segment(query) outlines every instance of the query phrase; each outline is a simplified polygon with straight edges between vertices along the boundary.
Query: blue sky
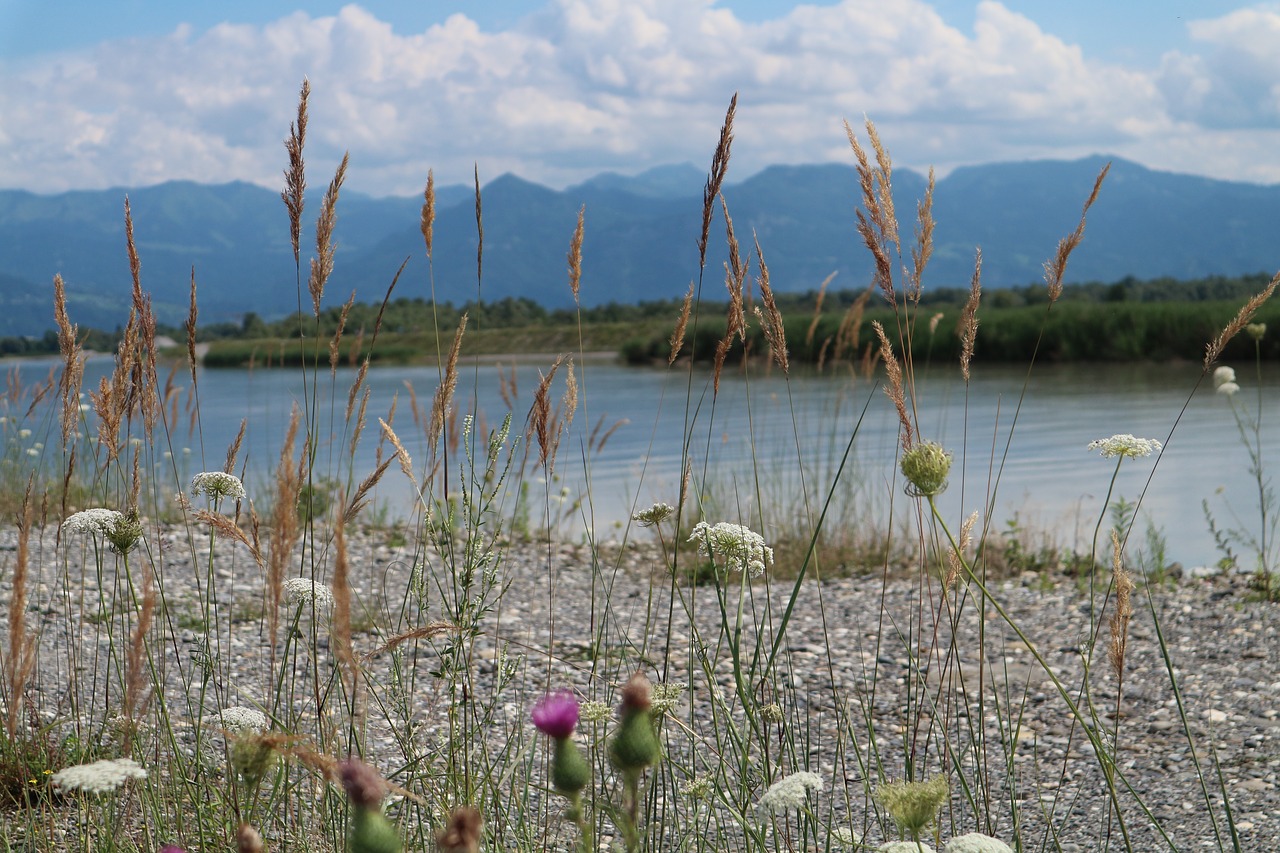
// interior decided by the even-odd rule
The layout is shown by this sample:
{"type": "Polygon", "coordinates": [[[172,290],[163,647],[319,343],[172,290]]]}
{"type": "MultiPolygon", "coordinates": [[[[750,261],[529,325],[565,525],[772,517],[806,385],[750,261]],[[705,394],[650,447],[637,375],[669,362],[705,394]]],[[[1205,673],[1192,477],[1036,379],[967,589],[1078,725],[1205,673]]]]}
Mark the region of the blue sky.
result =
{"type": "Polygon", "coordinates": [[[323,170],[351,150],[350,187],[377,194],[419,192],[428,168],[443,182],[463,182],[478,165],[483,180],[507,171],[559,187],[607,169],[631,173],[672,161],[706,165],[730,94],[741,94],[732,175],[740,179],[771,162],[849,162],[841,120],[874,119],[899,166],[940,169],[987,161],[1111,154],[1159,168],[1264,183],[1280,180],[1280,4],[1205,0],[1004,0],[850,0],[804,4],[773,0],[477,0],[470,2],[162,2],[158,0],[0,0],[0,186],[39,191],[146,185],[169,179],[246,180],[276,187],[298,85],[305,74],[313,83],[311,165],[323,170]]]}

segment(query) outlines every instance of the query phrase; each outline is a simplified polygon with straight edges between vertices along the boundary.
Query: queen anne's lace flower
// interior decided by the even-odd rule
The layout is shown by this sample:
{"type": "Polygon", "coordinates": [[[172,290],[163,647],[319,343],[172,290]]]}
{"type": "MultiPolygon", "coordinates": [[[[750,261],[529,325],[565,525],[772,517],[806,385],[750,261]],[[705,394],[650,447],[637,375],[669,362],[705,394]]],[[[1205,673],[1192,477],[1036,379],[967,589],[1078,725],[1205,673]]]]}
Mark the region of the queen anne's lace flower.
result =
{"type": "Polygon", "coordinates": [[[130,779],[145,779],[148,772],[132,759],[120,758],[100,761],[64,768],[53,775],[51,781],[55,786],[64,791],[77,791],[94,794],[114,791],[123,785],[130,779]]]}
{"type": "Polygon", "coordinates": [[[674,513],[674,508],[663,502],[657,502],[648,508],[633,515],[633,519],[638,522],[641,526],[648,527],[659,523],[669,517],[674,513]]]}
{"type": "Polygon", "coordinates": [[[805,807],[810,792],[820,792],[823,788],[823,781],[817,774],[806,771],[800,771],[777,780],[767,789],[757,805],[757,809],[763,813],[776,814],[805,807]]]}
{"type": "Polygon", "coordinates": [[[773,564],[774,556],[773,549],[766,545],[762,536],[742,525],[726,522],[709,525],[705,522],[699,522],[694,528],[688,541],[698,543],[699,553],[708,558],[722,560],[733,570],[747,570],[753,577],[762,575],[768,566],[773,564]]]}
{"type": "Polygon", "coordinates": [[[191,483],[192,495],[204,494],[214,501],[224,498],[242,499],[247,496],[241,480],[233,475],[224,472],[217,471],[213,472],[203,472],[194,476],[191,483]]]}
{"type": "Polygon", "coordinates": [[[1136,458],[1148,456],[1162,449],[1162,444],[1158,440],[1138,438],[1130,434],[1118,434],[1109,438],[1096,440],[1089,443],[1087,450],[1099,450],[1104,458],[1121,457],[1136,458]]]}
{"type": "Polygon", "coordinates": [[[1014,853],[1008,844],[998,839],[981,833],[975,832],[951,838],[945,846],[943,853],[1014,853]]]}
{"type": "Polygon", "coordinates": [[[93,508],[77,512],[65,519],[62,524],[62,531],[74,533],[109,534],[124,517],[122,513],[115,510],[103,508],[93,508]]]}
{"type": "Polygon", "coordinates": [[[265,714],[255,709],[242,706],[231,706],[221,711],[219,717],[222,727],[234,734],[249,732],[263,733],[271,726],[265,714]]]}
{"type": "Polygon", "coordinates": [[[332,591],[325,585],[307,578],[297,577],[285,580],[283,586],[286,602],[290,605],[300,605],[314,601],[316,608],[332,606],[334,602],[332,591]]]}

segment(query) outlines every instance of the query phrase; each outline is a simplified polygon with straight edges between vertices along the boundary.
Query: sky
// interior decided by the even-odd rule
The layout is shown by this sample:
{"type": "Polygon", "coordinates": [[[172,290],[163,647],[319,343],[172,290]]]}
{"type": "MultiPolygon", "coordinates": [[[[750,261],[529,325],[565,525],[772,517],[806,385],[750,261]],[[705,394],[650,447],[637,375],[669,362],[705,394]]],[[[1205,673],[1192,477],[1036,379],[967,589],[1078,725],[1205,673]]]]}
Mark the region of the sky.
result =
{"type": "Polygon", "coordinates": [[[671,162],[708,166],[729,99],[739,93],[730,181],[774,163],[853,162],[843,124],[873,119],[897,166],[945,173],[959,166],[998,161],[1113,155],[1160,169],[1256,183],[1280,183],[1280,2],[1248,3],[1231,0],[852,0],[797,3],[786,0],[412,0],[360,3],[138,0],[0,0],[0,187],[40,192],[146,186],[169,180],[248,181],[279,189],[286,156],[283,148],[304,76],[312,86],[306,155],[313,187],[324,184],[346,150],[352,156],[346,187],[375,195],[418,195],[431,169],[440,184],[490,180],[505,172],[560,188],[607,170],[630,174],[671,162]]]}

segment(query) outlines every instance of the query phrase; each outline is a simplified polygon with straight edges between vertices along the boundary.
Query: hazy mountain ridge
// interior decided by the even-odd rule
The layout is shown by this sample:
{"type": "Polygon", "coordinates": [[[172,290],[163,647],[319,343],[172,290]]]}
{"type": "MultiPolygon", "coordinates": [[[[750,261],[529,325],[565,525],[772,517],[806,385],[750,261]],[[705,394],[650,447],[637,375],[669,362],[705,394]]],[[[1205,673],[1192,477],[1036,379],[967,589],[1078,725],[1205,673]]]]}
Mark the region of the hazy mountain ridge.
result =
{"type": "MultiPolygon", "coordinates": [[[[325,301],[343,302],[354,288],[360,301],[379,301],[403,261],[410,259],[395,291],[402,296],[431,296],[452,301],[528,296],[548,305],[571,304],[565,258],[579,209],[587,208],[581,298],[585,304],[679,297],[697,276],[704,174],[688,164],[661,167],[630,177],[608,172],[560,192],[505,174],[481,188],[484,232],[483,277],[477,292],[475,190],[465,186],[438,187],[432,269],[428,271],[419,220],[421,197],[375,198],[345,191],[338,204],[336,268],[325,301]]],[[[0,334],[40,334],[52,325],[52,277],[61,272],[67,284],[72,318],[81,325],[111,328],[125,321],[130,280],[122,220],[125,195],[130,200],[145,289],[151,291],[162,322],[184,319],[193,265],[203,323],[236,318],[251,310],[269,318],[298,308],[298,291],[285,211],[277,192],[245,183],[214,185],[174,182],[132,190],[81,191],[49,196],[0,190],[0,334]]],[[[1154,171],[1116,159],[1067,274],[1072,281],[1251,273],[1280,266],[1280,188],[1154,171]]],[[[986,288],[1033,283],[1060,238],[1071,231],[1105,157],[998,164],[958,169],[937,183],[935,250],[925,286],[966,286],[976,246],[983,249],[986,288]]],[[[776,290],[810,290],[835,271],[835,288],[865,287],[872,265],[854,227],[860,193],[854,168],[842,165],[772,166],[724,190],[744,254],[758,236],[776,290]]],[[[895,201],[907,244],[925,178],[902,169],[894,173],[895,201]]],[[[722,298],[725,223],[718,209],[712,229],[704,294],[722,298]]],[[[308,258],[314,254],[313,222],[323,189],[309,190],[302,250],[304,291],[308,258]]]]}

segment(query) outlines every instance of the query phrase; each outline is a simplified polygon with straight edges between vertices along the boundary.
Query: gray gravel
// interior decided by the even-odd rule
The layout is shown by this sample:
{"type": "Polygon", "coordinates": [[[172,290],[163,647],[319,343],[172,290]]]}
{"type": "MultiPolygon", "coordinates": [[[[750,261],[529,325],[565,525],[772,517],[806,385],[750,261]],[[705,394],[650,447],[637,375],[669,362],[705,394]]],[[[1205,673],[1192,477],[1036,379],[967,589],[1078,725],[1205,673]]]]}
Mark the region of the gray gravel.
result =
{"type": "MultiPolygon", "coordinates": [[[[823,820],[851,825],[876,844],[886,837],[869,801],[859,761],[835,748],[841,730],[865,747],[871,719],[885,772],[898,775],[908,743],[930,773],[940,770],[941,731],[960,753],[979,730],[988,738],[988,785],[996,799],[994,832],[1012,841],[1008,801],[1019,803],[1025,849],[1056,848],[1044,830],[1051,823],[1061,850],[1096,850],[1106,808],[1101,773],[1087,739],[1022,637],[1040,652],[1076,701],[1090,621],[1089,596],[1068,578],[1034,575],[992,583],[991,592],[1024,634],[1020,638],[987,603],[984,662],[978,652],[979,610],[971,597],[951,616],[935,583],[870,576],[802,584],[781,651],[777,676],[747,699],[755,709],[776,702],[784,711],[783,730],[808,733],[808,750],[794,758],[757,757],[783,771],[813,769],[827,781],[818,811],[823,820]],[[993,702],[997,696],[1022,708],[1012,760],[1006,764],[993,702]],[[910,655],[931,662],[923,679],[908,679],[910,655]],[[954,618],[958,660],[947,656],[954,618]],[[979,680],[987,686],[982,707],[975,698],[979,680]]],[[[1213,576],[1137,591],[1124,675],[1118,771],[1181,850],[1218,847],[1195,767],[1204,770],[1217,816],[1222,817],[1215,761],[1227,786],[1242,850],[1270,850],[1280,841],[1280,649],[1275,606],[1254,601],[1246,578],[1213,576]],[[1166,671],[1151,614],[1154,608],[1177,673],[1193,752],[1166,671]]],[[[495,573],[506,592],[477,640],[475,683],[478,694],[491,696],[495,679],[508,661],[517,676],[494,701],[493,738],[527,730],[528,707],[548,686],[573,688],[582,698],[614,703],[617,684],[638,664],[653,680],[693,685],[664,728],[676,779],[688,768],[713,768],[715,737],[708,724],[713,693],[690,651],[691,627],[679,603],[668,632],[669,585],[660,553],[650,547],[607,548],[598,560],[587,547],[543,544],[504,548],[495,573]]],[[[267,694],[271,656],[261,628],[262,572],[243,547],[220,545],[211,576],[203,562],[208,534],[169,529],[147,534],[169,607],[156,630],[167,705],[195,708],[191,661],[202,653],[218,655],[230,692],[205,697],[206,716],[230,704],[254,704],[267,694]],[[197,577],[202,588],[212,576],[226,609],[236,617],[209,647],[197,622],[197,577]]],[[[108,650],[119,621],[84,618],[127,596],[125,589],[99,589],[91,553],[72,541],[56,550],[54,529],[33,535],[28,624],[41,630],[40,671],[32,698],[48,716],[66,714],[69,694],[116,695],[108,650]]],[[[415,564],[424,562],[411,544],[391,548],[389,533],[351,536],[352,583],[358,600],[356,653],[375,653],[395,632],[440,618],[440,596],[432,591],[427,610],[402,609],[415,564]]],[[[404,763],[403,725],[426,755],[439,744],[451,695],[428,673],[439,661],[424,653],[408,698],[414,720],[386,719],[369,703],[369,752],[384,771],[404,763]]],[[[712,586],[679,592],[692,609],[726,713],[741,720],[742,708],[726,653],[716,645],[720,608],[712,586]]],[[[746,611],[744,649],[770,643],[794,587],[788,581],[753,585],[746,611]]],[[[1106,626],[1092,673],[1096,706],[1109,739],[1117,682],[1105,658],[1106,626]]],[[[1131,796],[1121,800],[1136,850],[1166,847],[1131,796]]],[[[11,596],[16,533],[0,529],[0,597],[11,596]]],[[[389,653],[367,658],[364,670],[376,694],[393,692],[389,653]]],[[[975,829],[972,814],[953,775],[953,806],[943,835],[975,829]]],[[[314,662],[324,673],[331,669],[326,617],[321,613],[314,662]]],[[[200,715],[175,712],[175,727],[193,732],[200,715]]],[[[541,754],[537,738],[523,735],[516,755],[541,754]]],[[[300,696],[294,719],[308,721],[315,704],[300,696]]],[[[318,574],[328,579],[332,560],[323,548],[316,558],[318,574]]],[[[980,770],[962,757],[960,771],[971,783],[980,770]]],[[[444,561],[433,554],[425,563],[438,577],[444,561]]]]}

